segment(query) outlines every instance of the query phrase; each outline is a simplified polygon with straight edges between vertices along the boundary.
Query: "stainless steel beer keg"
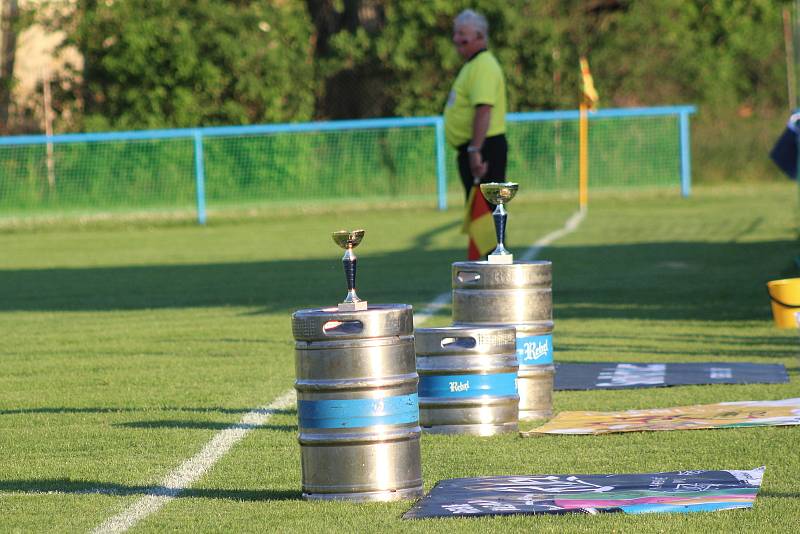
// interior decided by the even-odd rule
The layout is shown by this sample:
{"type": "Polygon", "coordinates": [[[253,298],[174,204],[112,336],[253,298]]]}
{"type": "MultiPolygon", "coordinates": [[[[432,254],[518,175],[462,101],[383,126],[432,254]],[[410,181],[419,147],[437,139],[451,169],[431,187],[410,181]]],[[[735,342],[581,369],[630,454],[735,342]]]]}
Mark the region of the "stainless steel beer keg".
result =
{"type": "Polygon", "coordinates": [[[540,324],[530,325],[517,325],[517,355],[519,363],[518,383],[520,399],[519,410],[519,418],[523,421],[552,417],[552,398],[555,370],[553,362],[552,327],[552,322],[550,326],[540,324]]]}
{"type": "Polygon", "coordinates": [[[516,329],[516,348],[519,367],[518,389],[520,398],[519,419],[523,421],[552,416],[552,393],[554,373],[552,338],[553,323],[552,316],[552,264],[548,261],[518,261],[512,264],[490,264],[486,262],[455,262],[452,266],[453,310],[453,322],[457,325],[513,325],[516,329]]]}
{"type": "Polygon", "coordinates": [[[518,427],[517,360],[514,328],[510,326],[490,327],[452,327],[416,329],[415,335],[419,389],[420,423],[424,432],[436,433],[467,434],[484,436],[507,432],[516,432],[518,427]]]}
{"type": "Polygon", "coordinates": [[[307,499],[339,499],[355,501],[385,501],[422,496],[423,491],[421,471],[419,414],[414,346],[412,308],[404,304],[371,305],[367,310],[340,311],[337,307],[299,310],[292,315],[292,325],[295,342],[296,382],[303,497],[307,499]]]}

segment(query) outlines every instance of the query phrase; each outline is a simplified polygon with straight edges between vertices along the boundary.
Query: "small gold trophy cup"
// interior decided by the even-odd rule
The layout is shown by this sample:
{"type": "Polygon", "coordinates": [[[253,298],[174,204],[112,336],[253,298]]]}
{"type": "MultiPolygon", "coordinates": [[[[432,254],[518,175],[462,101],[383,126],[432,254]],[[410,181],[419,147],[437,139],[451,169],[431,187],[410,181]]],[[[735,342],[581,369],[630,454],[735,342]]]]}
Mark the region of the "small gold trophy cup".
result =
{"type": "Polygon", "coordinates": [[[344,256],[342,258],[346,279],[348,291],[347,295],[344,301],[338,304],[338,311],[359,311],[367,309],[367,301],[362,300],[357,296],[355,283],[357,262],[357,258],[354,253],[353,249],[360,244],[365,234],[365,230],[361,229],[350,231],[342,230],[333,232],[332,237],[334,241],[337,245],[345,250],[344,256]]]}
{"type": "Polygon", "coordinates": [[[494,251],[488,255],[487,259],[490,264],[513,264],[513,254],[505,248],[504,243],[507,214],[504,205],[511,201],[518,191],[518,184],[513,182],[495,183],[488,183],[480,184],[481,192],[488,202],[496,205],[493,216],[498,244],[494,251]]]}

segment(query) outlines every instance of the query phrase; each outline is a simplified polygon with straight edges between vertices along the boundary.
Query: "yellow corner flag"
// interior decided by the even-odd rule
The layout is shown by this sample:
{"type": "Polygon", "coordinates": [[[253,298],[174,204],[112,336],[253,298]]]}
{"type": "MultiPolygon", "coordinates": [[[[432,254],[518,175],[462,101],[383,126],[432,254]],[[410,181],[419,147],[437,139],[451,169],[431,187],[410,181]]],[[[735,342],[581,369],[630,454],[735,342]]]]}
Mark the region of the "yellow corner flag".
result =
{"type": "Polygon", "coordinates": [[[579,108],[579,204],[581,211],[588,209],[589,152],[589,130],[588,111],[596,111],[599,96],[594,86],[587,59],[584,57],[579,58],[582,82],[581,91],[581,100],[579,108]]]}
{"type": "Polygon", "coordinates": [[[478,186],[473,186],[470,190],[468,198],[462,232],[469,235],[468,254],[467,260],[472,261],[478,260],[493,250],[497,244],[493,218],[488,204],[482,194],[478,192],[478,186]]]}
{"type": "Polygon", "coordinates": [[[589,110],[594,111],[596,108],[599,97],[594,85],[592,76],[590,72],[588,62],[585,57],[580,57],[580,64],[582,80],[582,100],[589,110]]]}

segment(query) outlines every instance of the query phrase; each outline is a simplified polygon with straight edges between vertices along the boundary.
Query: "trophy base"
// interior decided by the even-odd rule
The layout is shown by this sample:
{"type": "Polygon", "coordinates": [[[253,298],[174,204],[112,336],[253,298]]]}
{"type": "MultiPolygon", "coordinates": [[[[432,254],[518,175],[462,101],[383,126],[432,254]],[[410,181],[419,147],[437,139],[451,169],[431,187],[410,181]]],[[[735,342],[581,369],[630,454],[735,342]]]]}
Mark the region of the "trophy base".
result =
{"type": "Polygon", "coordinates": [[[368,305],[367,301],[361,301],[355,302],[344,302],[338,304],[338,311],[363,311],[368,309],[368,305]]]}
{"type": "Polygon", "coordinates": [[[489,264],[513,264],[513,254],[502,254],[504,255],[496,254],[488,254],[487,259],[489,264]]]}

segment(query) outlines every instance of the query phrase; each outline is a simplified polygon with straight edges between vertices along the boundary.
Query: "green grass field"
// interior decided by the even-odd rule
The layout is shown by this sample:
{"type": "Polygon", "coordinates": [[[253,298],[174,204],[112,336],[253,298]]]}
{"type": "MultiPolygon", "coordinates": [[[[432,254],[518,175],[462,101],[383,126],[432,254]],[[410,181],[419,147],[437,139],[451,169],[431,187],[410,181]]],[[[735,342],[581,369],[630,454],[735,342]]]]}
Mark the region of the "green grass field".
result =
{"type": "MultiPolygon", "coordinates": [[[[368,232],[359,252],[359,294],[371,302],[405,302],[419,309],[450,288],[450,263],[464,258],[459,210],[381,209],[254,219],[214,220],[205,229],[188,223],[96,225],[5,231],[0,241],[0,531],[90,531],[145,496],[176,467],[199,452],[215,435],[291,389],[294,375],[290,314],[297,308],[334,304],[345,295],[340,251],[329,238],[332,229],[364,227],[368,232]]],[[[720,189],[697,188],[688,200],[671,193],[592,198],[589,214],[578,229],[542,251],[540,258],[553,260],[556,361],[732,361],[786,364],[792,382],[781,385],[700,386],[597,392],[556,392],[554,410],[611,410],[800,397],[798,333],[773,327],[765,282],[797,275],[797,195],[794,183],[720,189]]],[[[510,531],[595,532],[799,531],[800,527],[800,427],[620,434],[604,436],[491,437],[422,436],[425,490],[444,478],[504,474],[613,473],[699,469],[749,469],[766,464],[764,483],[754,509],[682,515],[519,516],[498,518],[401,521],[411,502],[383,504],[315,503],[301,501],[296,411],[282,409],[240,441],[193,486],[133,527],[132,532],[191,531],[238,532],[506,532],[510,531]]],[[[575,209],[575,200],[551,197],[538,203],[529,198],[511,204],[508,246],[519,254],[548,232],[561,228],[575,209]]],[[[426,325],[449,324],[449,308],[426,325]]]]}

